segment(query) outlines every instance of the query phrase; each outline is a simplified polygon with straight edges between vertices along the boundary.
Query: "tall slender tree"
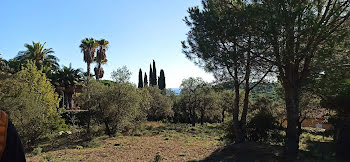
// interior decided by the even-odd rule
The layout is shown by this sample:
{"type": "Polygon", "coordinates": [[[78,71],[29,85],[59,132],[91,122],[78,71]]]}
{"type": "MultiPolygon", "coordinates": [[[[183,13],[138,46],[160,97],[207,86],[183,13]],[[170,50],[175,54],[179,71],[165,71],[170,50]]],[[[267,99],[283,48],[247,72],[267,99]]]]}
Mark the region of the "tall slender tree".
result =
{"type": "Polygon", "coordinates": [[[151,64],[150,65],[149,78],[149,86],[153,86],[153,72],[151,64]]]}
{"type": "Polygon", "coordinates": [[[144,84],[143,82],[142,71],[140,67],[139,72],[139,77],[138,88],[143,88],[144,84]]]}
{"type": "Polygon", "coordinates": [[[82,40],[80,46],[82,53],[83,51],[84,57],[84,62],[88,63],[87,64],[87,77],[88,77],[87,81],[89,80],[90,76],[90,66],[91,64],[94,60],[96,48],[98,47],[98,43],[92,38],[86,38],[82,40]]]}
{"type": "MultiPolygon", "coordinates": [[[[80,46],[82,53],[83,51],[84,57],[84,62],[88,63],[87,64],[87,77],[86,81],[88,85],[89,83],[90,77],[90,67],[91,63],[93,63],[95,55],[96,48],[98,47],[98,43],[92,38],[86,38],[82,40],[80,46]]],[[[91,115],[92,115],[89,110],[88,116],[87,127],[87,131],[88,135],[90,133],[91,115]]],[[[87,88],[88,94],[88,98],[90,98],[90,92],[89,85],[87,88]]],[[[90,109],[90,107],[88,104],[88,109],[90,109]]]]}
{"type": "Polygon", "coordinates": [[[145,71],[144,80],[144,87],[148,86],[148,80],[146,72],[145,71]]]}
{"type": "Polygon", "coordinates": [[[152,77],[153,85],[152,83],[153,86],[157,85],[157,75],[155,62],[153,59],[153,68],[152,77]]]}
{"type": "Polygon", "coordinates": [[[162,70],[161,68],[160,75],[158,78],[158,83],[159,89],[163,90],[164,89],[166,88],[165,80],[165,76],[163,68],[162,70]]]}
{"type": "Polygon", "coordinates": [[[103,39],[99,40],[97,40],[98,48],[95,60],[97,64],[97,67],[94,68],[96,80],[98,80],[103,77],[104,73],[104,71],[102,67],[102,64],[105,64],[107,62],[106,55],[106,51],[108,48],[109,42],[107,40],[103,39]]]}

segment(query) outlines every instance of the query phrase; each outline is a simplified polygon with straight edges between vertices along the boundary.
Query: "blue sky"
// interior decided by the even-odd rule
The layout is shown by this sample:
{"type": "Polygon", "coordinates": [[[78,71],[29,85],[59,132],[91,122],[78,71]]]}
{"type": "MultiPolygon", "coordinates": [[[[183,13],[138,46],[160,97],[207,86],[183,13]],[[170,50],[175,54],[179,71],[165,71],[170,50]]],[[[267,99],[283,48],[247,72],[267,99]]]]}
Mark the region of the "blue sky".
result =
{"type": "Polygon", "coordinates": [[[182,80],[191,76],[196,77],[201,77],[208,81],[214,80],[212,75],[199,68],[189,61],[181,51],[181,41],[186,39],[186,34],[189,29],[182,20],[187,14],[188,7],[200,5],[200,0],[98,0],[29,0],[0,0],[0,52],[3,58],[8,59],[12,58],[17,55],[18,51],[24,50],[24,44],[34,41],[46,42],[46,46],[53,49],[56,55],[60,60],[59,64],[68,66],[71,63],[74,68],[81,68],[86,72],[86,65],[82,60],[83,56],[79,48],[80,41],[86,37],[92,37],[96,39],[104,38],[110,41],[110,47],[107,52],[108,63],[104,65],[105,73],[104,79],[110,79],[110,73],[119,67],[126,65],[133,74],[131,78],[132,82],[137,83],[138,79],[138,71],[140,67],[148,75],[149,69],[149,65],[154,58],[156,62],[158,76],[160,69],[164,69],[166,78],[167,88],[178,88],[182,80]]]}

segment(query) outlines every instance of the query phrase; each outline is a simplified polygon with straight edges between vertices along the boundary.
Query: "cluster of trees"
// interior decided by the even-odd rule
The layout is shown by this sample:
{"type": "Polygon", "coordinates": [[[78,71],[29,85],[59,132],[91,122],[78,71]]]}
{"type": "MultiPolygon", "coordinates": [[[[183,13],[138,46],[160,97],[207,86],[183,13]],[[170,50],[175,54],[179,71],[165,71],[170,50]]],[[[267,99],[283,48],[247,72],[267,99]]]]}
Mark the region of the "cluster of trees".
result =
{"type": "Polygon", "coordinates": [[[165,77],[164,71],[162,68],[160,71],[160,75],[157,82],[157,75],[155,62],[153,59],[153,68],[152,70],[152,66],[150,63],[149,79],[149,83],[148,81],[146,71],[143,79],[142,75],[142,71],[140,68],[139,73],[138,89],[139,88],[141,88],[149,86],[158,86],[160,90],[164,90],[166,88],[165,77]]]}
{"type": "MultiPolygon", "coordinates": [[[[45,48],[45,43],[35,42],[31,44],[25,44],[26,51],[20,51],[15,58],[8,60],[0,59],[1,80],[0,91],[1,91],[0,100],[3,106],[0,109],[6,111],[19,130],[20,135],[26,148],[31,148],[35,146],[39,140],[47,135],[67,128],[64,121],[61,117],[62,112],[61,108],[71,109],[74,105],[73,98],[77,85],[82,84],[83,78],[83,74],[80,69],[73,69],[72,66],[60,68],[58,62],[58,58],[53,55],[54,51],[50,48],[45,48]]],[[[84,60],[90,65],[94,60],[97,64],[95,72],[97,80],[103,77],[103,70],[101,65],[107,61],[105,52],[108,46],[108,41],[104,40],[84,39],[80,46],[84,54],[84,60]],[[95,49],[97,49],[97,53],[96,58],[94,55],[95,49]]]]}
{"type": "Polygon", "coordinates": [[[87,64],[87,76],[90,77],[90,67],[91,63],[96,62],[97,66],[94,69],[96,80],[97,80],[101,79],[104,75],[104,71],[101,65],[107,63],[106,52],[106,51],[108,48],[109,43],[107,40],[103,39],[99,40],[95,40],[94,38],[86,38],[81,41],[80,48],[84,55],[84,62],[88,63],[87,64]],[[96,57],[95,55],[96,52],[96,57]],[[96,50],[97,48],[97,52],[96,50]]]}
{"type": "MultiPolygon", "coordinates": [[[[79,96],[77,100],[81,108],[89,110],[88,116],[88,120],[92,119],[92,122],[96,124],[104,124],[105,133],[110,136],[114,136],[116,132],[126,132],[133,131],[136,126],[143,121],[147,120],[156,121],[173,118],[172,101],[169,97],[162,94],[162,92],[158,87],[148,86],[142,88],[138,88],[129,82],[129,79],[131,74],[125,66],[113,73],[113,78],[115,78],[115,82],[110,82],[107,84],[101,81],[91,81],[79,96]]],[[[89,124],[89,120],[88,122],[83,124],[89,124]]],[[[86,129],[90,129],[88,125],[86,129]]]]}
{"type": "Polygon", "coordinates": [[[188,10],[189,16],[184,19],[190,29],[187,40],[182,42],[184,54],[190,59],[207,70],[213,72],[218,79],[231,81],[236,94],[233,109],[233,128],[236,135],[235,142],[242,142],[246,140],[246,119],[249,106],[249,92],[268,75],[276,76],[280,82],[283,90],[287,122],[285,149],[285,157],[289,160],[294,160],[297,156],[299,145],[299,139],[301,127],[300,120],[300,98],[303,91],[315,83],[318,78],[325,78],[335,70],[346,71],[342,63],[349,62],[348,54],[349,50],[349,33],[350,1],[336,0],[304,1],[297,1],[277,0],[267,1],[263,0],[253,1],[207,0],[203,0],[203,8],[193,7],[188,10]],[[239,91],[241,84],[244,88],[244,94],[243,109],[240,108],[239,91]],[[337,66],[330,67],[323,64],[330,60],[339,62],[332,62],[337,66]]]}

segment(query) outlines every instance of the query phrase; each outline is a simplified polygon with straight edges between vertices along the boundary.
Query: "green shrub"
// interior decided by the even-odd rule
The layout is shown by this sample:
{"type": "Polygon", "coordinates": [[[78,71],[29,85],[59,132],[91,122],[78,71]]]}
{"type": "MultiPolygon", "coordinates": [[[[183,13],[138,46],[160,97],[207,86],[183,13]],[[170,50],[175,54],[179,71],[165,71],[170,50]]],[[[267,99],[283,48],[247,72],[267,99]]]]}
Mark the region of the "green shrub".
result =
{"type": "Polygon", "coordinates": [[[0,109],[5,110],[9,115],[9,117],[17,128],[18,131],[23,144],[26,149],[31,148],[36,146],[39,140],[48,134],[54,133],[66,129],[66,126],[63,119],[60,117],[58,108],[59,104],[59,98],[50,82],[42,72],[37,70],[35,64],[29,62],[23,69],[12,77],[0,82],[0,109]]]}
{"type": "Polygon", "coordinates": [[[235,142],[234,141],[234,140],[236,137],[235,132],[233,130],[233,122],[231,118],[230,120],[226,120],[224,123],[224,133],[225,131],[224,135],[224,139],[229,143],[235,142]]]}
{"type": "Polygon", "coordinates": [[[61,115],[62,117],[65,121],[65,123],[74,126],[85,127],[87,124],[89,113],[87,110],[66,110],[68,111],[64,111],[61,115]]]}
{"type": "Polygon", "coordinates": [[[81,147],[88,148],[96,148],[102,145],[101,141],[95,138],[96,139],[93,139],[89,141],[82,145],[84,146],[81,147]]]}
{"type": "Polygon", "coordinates": [[[270,137],[275,137],[277,132],[274,131],[277,130],[278,126],[278,122],[276,118],[270,113],[268,111],[264,111],[260,110],[251,118],[247,125],[247,131],[248,139],[252,141],[261,142],[268,142],[266,141],[273,139],[270,137]]]}
{"type": "Polygon", "coordinates": [[[42,153],[42,148],[40,147],[36,147],[38,148],[33,149],[32,154],[34,155],[38,155],[42,153]]]}

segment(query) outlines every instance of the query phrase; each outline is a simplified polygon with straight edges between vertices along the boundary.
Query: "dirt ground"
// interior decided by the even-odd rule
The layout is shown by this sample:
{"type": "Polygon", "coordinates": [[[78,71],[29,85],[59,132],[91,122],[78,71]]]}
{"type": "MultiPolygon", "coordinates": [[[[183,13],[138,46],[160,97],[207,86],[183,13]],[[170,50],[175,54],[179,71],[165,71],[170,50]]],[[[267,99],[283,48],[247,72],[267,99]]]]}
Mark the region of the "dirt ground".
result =
{"type": "Polygon", "coordinates": [[[35,156],[27,155],[27,161],[31,162],[44,161],[98,161],[103,162],[116,161],[120,162],[125,161],[133,162],[134,161],[153,161],[158,152],[164,161],[179,161],[200,160],[205,158],[208,156],[218,148],[217,142],[206,139],[189,140],[185,137],[173,138],[166,138],[160,134],[156,136],[144,136],[140,137],[132,136],[126,136],[103,140],[103,144],[97,148],[69,149],[58,150],[45,153],[35,156]]]}

